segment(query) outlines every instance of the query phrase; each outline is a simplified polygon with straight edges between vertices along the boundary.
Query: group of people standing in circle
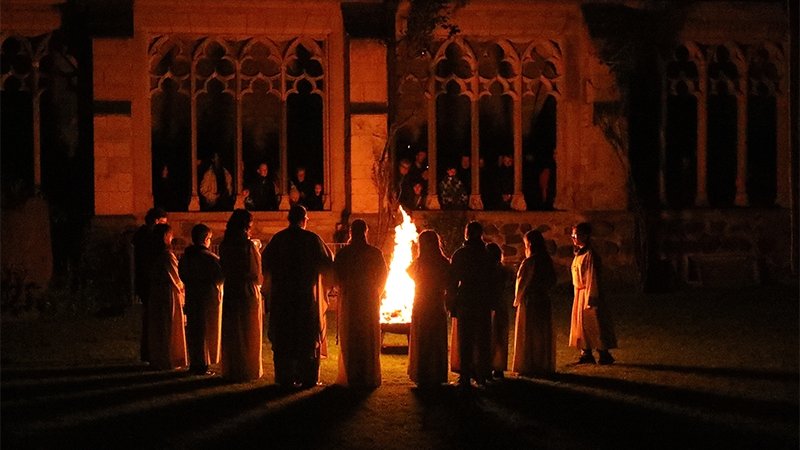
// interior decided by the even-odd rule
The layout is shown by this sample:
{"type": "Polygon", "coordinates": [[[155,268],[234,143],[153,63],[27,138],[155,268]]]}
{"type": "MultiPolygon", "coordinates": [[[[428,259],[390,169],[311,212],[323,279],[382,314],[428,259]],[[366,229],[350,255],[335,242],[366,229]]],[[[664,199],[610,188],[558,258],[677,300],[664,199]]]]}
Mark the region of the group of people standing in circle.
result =
{"type": "MultiPolygon", "coordinates": [[[[407,270],[416,283],[409,351],[409,376],[419,387],[434,387],[447,381],[448,369],[459,374],[458,385],[464,389],[485,384],[489,380],[503,378],[510,365],[510,371],[526,377],[546,376],[555,372],[555,345],[552,318],[550,292],[556,281],[556,273],[542,234],[536,230],[529,231],[524,235],[525,256],[516,273],[504,265],[501,247],[494,243],[484,243],[481,223],[474,221],[466,225],[464,243],[448,260],[441,250],[439,236],[433,230],[426,230],[419,236],[419,255],[407,270]],[[513,306],[516,310],[512,347],[513,357],[509,358],[509,310],[505,298],[513,296],[513,306]],[[450,319],[450,352],[448,361],[448,315],[450,319]]],[[[609,351],[617,345],[608,308],[601,294],[599,280],[600,260],[590,247],[591,227],[587,222],[573,226],[572,239],[575,251],[572,267],[574,295],[569,344],[582,350],[577,363],[594,363],[593,350],[598,351],[600,364],[611,364],[614,360],[609,351]]]]}
{"type": "MultiPolygon", "coordinates": [[[[349,227],[349,241],[335,256],[318,235],[306,229],[308,218],[305,207],[295,204],[288,212],[289,226],[275,234],[264,248],[250,236],[254,216],[244,208],[232,211],[216,256],[210,249],[212,230],[202,223],[192,227],[192,243],[178,260],[171,248],[173,233],[163,210],[151,209],[133,239],[136,267],[136,292],[143,304],[141,359],[160,371],[188,366],[192,374],[212,374],[208,367],[219,362],[222,377],[232,381],[256,380],[262,376],[262,329],[266,310],[270,314],[267,335],[272,347],[276,384],[293,388],[309,388],[319,383],[320,360],[326,352],[325,285],[335,285],[339,288],[338,325],[339,355],[337,385],[373,388],[381,385],[381,344],[380,305],[389,269],[381,250],[369,243],[367,222],[356,218],[349,227]]],[[[420,387],[433,387],[447,383],[449,370],[460,374],[458,385],[465,389],[502,377],[512,359],[510,370],[522,376],[545,376],[555,372],[555,350],[549,292],[556,282],[556,274],[542,234],[534,229],[524,235],[525,257],[516,274],[502,263],[502,250],[497,244],[484,242],[482,225],[475,220],[465,226],[465,242],[449,259],[443,254],[438,233],[425,229],[419,236],[418,255],[406,270],[416,283],[409,342],[408,377],[420,387]],[[513,358],[509,358],[509,311],[504,298],[513,295],[516,312],[513,358]]],[[[584,222],[573,227],[572,239],[575,249],[572,271],[574,294],[569,345],[582,350],[577,363],[594,363],[593,350],[598,351],[600,365],[614,362],[608,350],[617,346],[613,328],[599,285],[600,260],[590,247],[590,225],[584,222]]]]}

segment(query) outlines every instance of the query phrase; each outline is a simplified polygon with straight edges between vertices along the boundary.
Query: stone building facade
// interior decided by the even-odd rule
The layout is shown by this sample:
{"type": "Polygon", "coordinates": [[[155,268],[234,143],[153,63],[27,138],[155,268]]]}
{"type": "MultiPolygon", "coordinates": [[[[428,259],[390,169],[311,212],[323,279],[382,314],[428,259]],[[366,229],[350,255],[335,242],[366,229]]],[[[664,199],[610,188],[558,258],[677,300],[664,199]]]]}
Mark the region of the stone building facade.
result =
{"type": "MultiPolygon", "coordinates": [[[[80,111],[90,158],[92,228],[110,236],[131,229],[158,200],[159,179],[166,165],[177,197],[169,212],[180,242],[188,241],[193,224],[205,221],[220,239],[229,212],[204,210],[200,198],[203,173],[212,153],[219,153],[231,176],[235,207],[244,206],[244,192],[259,162],[268,162],[281,198],[278,211],[256,211],[256,236],[264,240],[284,226],[295,169],[301,165],[323,190],[322,210],[310,212],[309,227],[331,242],[344,212],[367,219],[385,238],[385,202],[397,181],[396,166],[420,150],[428,151],[425,210],[411,213],[418,225],[435,227],[454,246],[466,220],[479,220],[487,227],[487,239],[502,244],[510,264],[521,260],[521,234],[534,227],[543,231],[565,282],[570,254],[569,225],[588,220],[595,224],[597,244],[609,267],[609,277],[622,285],[638,284],[642,267],[658,268],[652,276],[682,284],[724,283],[728,274],[741,281],[742,266],[755,282],[767,274],[792,274],[792,246],[775,242],[775,231],[791,235],[797,200],[796,157],[790,147],[790,36],[786,5],[781,2],[694,2],[679,8],[626,2],[471,0],[448,16],[459,31],[455,36],[438,29],[427,48],[411,49],[405,36],[410,3],[389,1],[136,0],[119,2],[75,1],[60,9],[48,0],[3,0],[3,60],[31,52],[28,71],[3,67],[3,94],[17,88],[8,83],[19,79],[38,93],[41,68],[35,47],[61,31],[80,30],[90,47],[77,60],[90,84],[91,111],[80,111]],[[457,211],[443,210],[437,191],[446,166],[468,156],[469,208],[457,211]],[[649,34],[636,19],[642,17],[661,26],[647,48],[613,44],[649,34]],[[494,170],[504,157],[512,162],[492,180],[474,162],[494,170]],[[723,268],[716,254],[738,262],[736,270],[723,268]],[[492,200],[492,185],[506,202],[492,200]],[[374,176],[381,167],[386,173],[383,180],[374,176]]],[[[48,175],[39,163],[49,144],[33,137],[31,183],[38,187],[48,175]]],[[[34,117],[31,131],[36,135],[41,120],[34,117]]]]}

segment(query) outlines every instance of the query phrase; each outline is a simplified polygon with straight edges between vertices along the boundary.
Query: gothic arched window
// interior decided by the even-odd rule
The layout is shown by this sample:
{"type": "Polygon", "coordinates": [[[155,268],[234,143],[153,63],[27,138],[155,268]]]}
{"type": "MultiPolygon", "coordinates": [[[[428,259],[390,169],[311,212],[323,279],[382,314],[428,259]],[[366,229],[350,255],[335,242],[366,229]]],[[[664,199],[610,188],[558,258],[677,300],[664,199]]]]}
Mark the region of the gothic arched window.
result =
{"type": "MultiPolygon", "coordinates": [[[[171,210],[228,209],[244,206],[243,191],[261,163],[267,163],[270,177],[275,181],[281,198],[280,209],[288,209],[291,175],[296,167],[305,167],[311,192],[315,183],[322,185],[324,194],[329,191],[328,163],[325,130],[325,59],[323,42],[304,38],[276,42],[265,37],[231,40],[214,37],[195,38],[179,36],[156,37],[151,41],[150,56],[152,143],[154,176],[153,183],[156,204],[169,205],[171,210]],[[230,182],[233,195],[228,204],[213,206],[202,199],[203,175],[216,153],[227,173],[217,170],[216,185],[230,182]],[[161,173],[169,173],[169,181],[161,180],[161,173]]],[[[330,207],[327,195],[323,195],[324,208],[330,207]]]]}

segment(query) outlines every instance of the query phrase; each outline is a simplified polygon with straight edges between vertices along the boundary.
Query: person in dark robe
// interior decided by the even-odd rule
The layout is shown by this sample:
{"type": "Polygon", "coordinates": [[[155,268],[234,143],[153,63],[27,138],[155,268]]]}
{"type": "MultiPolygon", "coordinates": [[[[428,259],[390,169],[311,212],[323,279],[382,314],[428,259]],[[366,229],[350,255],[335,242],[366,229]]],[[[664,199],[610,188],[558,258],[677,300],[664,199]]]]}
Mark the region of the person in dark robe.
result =
{"type": "Polygon", "coordinates": [[[518,270],[516,281],[514,306],[517,308],[514,337],[514,353],[511,370],[522,376],[546,376],[555,372],[555,349],[552,320],[551,303],[548,291],[555,285],[556,276],[552,261],[546,250],[543,236],[538,230],[531,230],[524,235],[525,257],[518,270]]]}
{"type": "Polygon", "coordinates": [[[514,192],[514,160],[512,155],[508,154],[505,154],[500,157],[500,162],[496,174],[496,180],[499,187],[499,200],[497,203],[499,209],[510,210],[514,192]]]}
{"type": "Polygon", "coordinates": [[[504,378],[504,371],[508,368],[509,345],[509,312],[513,296],[513,283],[514,275],[512,270],[503,264],[503,253],[501,247],[495,243],[489,243],[486,248],[495,264],[493,277],[492,293],[491,297],[494,301],[492,316],[491,350],[492,360],[492,377],[496,379],[504,378]]]}
{"type": "Polygon", "coordinates": [[[340,351],[337,384],[353,387],[375,388],[381,385],[380,349],[381,345],[380,312],[381,297],[387,280],[388,269],[381,250],[367,243],[367,223],[361,219],[356,219],[351,223],[349,243],[337,252],[334,262],[336,284],[339,288],[339,299],[338,320],[340,351]]]}
{"type": "Polygon", "coordinates": [[[262,255],[264,273],[268,279],[270,316],[268,336],[272,344],[276,383],[286,387],[307,388],[317,385],[319,377],[319,368],[323,338],[322,331],[321,302],[324,302],[319,289],[321,275],[331,270],[333,263],[331,252],[318,235],[305,229],[308,219],[306,209],[300,205],[295,205],[290,208],[288,215],[289,226],[275,234],[266,246],[262,255]]]}
{"type": "Polygon", "coordinates": [[[471,161],[469,155],[462,155],[458,166],[456,175],[463,185],[465,191],[468,196],[472,194],[471,189],[471,161]]]}
{"type": "Polygon", "coordinates": [[[220,262],[224,278],[223,291],[222,333],[221,348],[221,366],[223,378],[235,382],[256,380],[263,375],[262,360],[263,306],[261,292],[262,279],[261,260],[257,241],[253,241],[250,236],[253,220],[252,213],[244,209],[235,209],[231,215],[227,223],[223,239],[219,246],[220,262]]]}
{"type": "Polygon", "coordinates": [[[145,224],[140,226],[133,235],[131,243],[133,247],[134,259],[134,291],[142,305],[142,319],[140,351],[140,359],[144,362],[149,362],[148,341],[147,333],[148,329],[148,315],[147,310],[149,302],[150,272],[153,263],[158,253],[157,249],[161,245],[153,235],[153,229],[156,224],[167,222],[167,212],[160,208],[152,208],[145,214],[145,224]]]}
{"type": "Polygon", "coordinates": [[[483,227],[478,221],[471,221],[465,228],[465,243],[451,257],[452,283],[455,293],[455,305],[451,313],[457,317],[457,335],[460,366],[459,386],[463,389],[470,388],[472,379],[479,385],[483,385],[491,373],[491,317],[493,302],[491,298],[493,281],[494,265],[482,239],[483,227]]]}
{"type": "Polygon", "coordinates": [[[173,236],[172,228],[167,223],[161,223],[154,226],[153,231],[154,240],[159,243],[156,246],[157,253],[150,269],[149,305],[147,311],[148,317],[148,347],[151,367],[158,370],[167,370],[185,367],[187,363],[187,353],[185,336],[183,307],[184,303],[184,286],[179,276],[177,259],[171,248],[171,243],[173,236]]]}
{"type": "Polygon", "coordinates": [[[209,370],[209,364],[216,364],[219,359],[220,347],[222,286],[223,278],[219,257],[210,251],[212,232],[206,224],[197,224],[192,229],[192,244],[186,248],[179,262],[179,274],[185,286],[185,311],[187,319],[186,329],[187,347],[190,364],[190,372],[200,375],[213,375],[209,370]]]}
{"type": "Polygon", "coordinates": [[[174,180],[167,164],[163,164],[158,172],[155,176],[153,190],[153,195],[155,206],[162,208],[168,211],[183,211],[187,208],[182,195],[183,190],[174,180]]]}
{"type": "Polygon", "coordinates": [[[313,193],[313,187],[314,185],[308,177],[306,168],[302,166],[298,166],[295,170],[295,174],[290,181],[289,191],[296,190],[299,195],[299,198],[296,203],[306,207],[306,201],[310,198],[313,193]]]}
{"type": "Polygon", "coordinates": [[[319,183],[314,184],[312,193],[307,197],[305,201],[305,205],[309,211],[320,211],[324,209],[324,201],[323,186],[319,183]]]}
{"type": "Polygon", "coordinates": [[[261,162],[256,171],[256,177],[249,182],[246,189],[243,193],[245,200],[245,205],[248,210],[263,211],[273,211],[278,209],[279,203],[279,198],[277,185],[270,175],[267,163],[261,162]]]}
{"type": "Polygon", "coordinates": [[[419,181],[414,183],[412,189],[403,191],[400,201],[401,205],[408,211],[425,209],[425,199],[423,182],[419,181]]]}
{"type": "Polygon", "coordinates": [[[419,235],[419,257],[412,262],[407,271],[415,283],[415,292],[409,340],[409,359],[408,372],[410,379],[422,388],[434,387],[447,382],[448,371],[447,332],[448,320],[446,306],[446,298],[447,290],[450,285],[450,262],[442,253],[439,235],[434,230],[426,230],[419,235]]]}

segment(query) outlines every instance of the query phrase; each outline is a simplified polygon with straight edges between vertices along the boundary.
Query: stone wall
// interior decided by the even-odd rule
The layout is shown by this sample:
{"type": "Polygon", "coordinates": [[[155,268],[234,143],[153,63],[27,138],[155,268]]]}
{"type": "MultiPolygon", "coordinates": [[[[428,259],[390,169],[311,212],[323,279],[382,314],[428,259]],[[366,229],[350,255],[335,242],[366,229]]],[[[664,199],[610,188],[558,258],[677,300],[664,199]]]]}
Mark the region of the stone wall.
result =
{"type": "Polygon", "coordinates": [[[771,209],[690,210],[678,212],[667,211],[660,214],[654,243],[666,267],[679,282],[691,285],[718,285],[741,286],[781,280],[792,276],[790,264],[790,226],[789,210],[771,209]]]}

